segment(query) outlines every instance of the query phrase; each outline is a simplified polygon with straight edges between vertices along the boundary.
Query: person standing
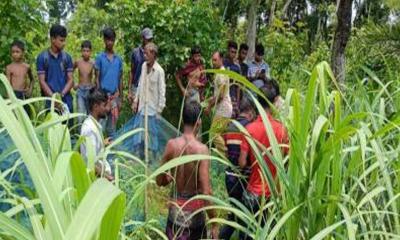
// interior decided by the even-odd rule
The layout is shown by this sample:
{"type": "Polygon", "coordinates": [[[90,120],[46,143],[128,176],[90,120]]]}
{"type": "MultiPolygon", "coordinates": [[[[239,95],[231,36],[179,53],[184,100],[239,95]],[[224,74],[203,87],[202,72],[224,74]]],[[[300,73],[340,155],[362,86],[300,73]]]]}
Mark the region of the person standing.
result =
{"type": "MultiPolygon", "coordinates": [[[[224,59],[223,63],[226,70],[228,70],[241,74],[241,70],[237,60],[236,58],[238,49],[237,43],[233,41],[229,41],[227,47],[227,53],[225,58],[224,59]]],[[[241,96],[240,88],[239,87],[235,82],[233,79],[231,79],[230,86],[229,90],[233,109],[232,116],[232,118],[236,118],[239,113],[239,104],[241,96]]]]}
{"type": "Polygon", "coordinates": [[[246,64],[246,59],[248,52],[249,47],[248,46],[246,43],[241,43],[243,44],[240,44],[238,56],[238,60],[240,67],[241,71],[241,75],[242,75],[247,78],[248,68],[249,68],[247,62],[246,64]]]}
{"type": "Polygon", "coordinates": [[[264,48],[262,44],[257,44],[255,48],[254,61],[253,61],[249,64],[248,73],[248,78],[255,86],[259,88],[263,86],[266,82],[269,75],[269,68],[268,64],[265,63],[263,59],[264,55],[264,48]]]}
{"type": "MultiPolygon", "coordinates": [[[[37,72],[43,96],[50,97],[55,93],[59,93],[63,102],[67,105],[69,112],[73,112],[73,99],[70,93],[70,91],[73,86],[73,62],[71,56],[63,50],[67,36],[67,30],[64,26],[58,25],[53,25],[50,29],[50,39],[51,45],[49,49],[45,50],[38,55],[36,63],[37,63],[37,72]]],[[[50,101],[46,101],[46,108],[49,108],[51,103],[50,101]]]]}
{"type": "Polygon", "coordinates": [[[119,110],[122,104],[123,84],[122,78],[123,76],[123,63],[121,57],[114,52],[114,45],[116,37],[115,31],[111,28],[107,28],[103,30],[103,36],[105,47],[104,51],[97,55],[95,62],[95,72],[97,88],[101,89],[108,95],[109,101],[111,105],[111,110],[106,119],[101,121],[103,128],[105,128],[108,137],[113,137],[116,131],[116,125],[118,120],[119,114],[119,110]]]}

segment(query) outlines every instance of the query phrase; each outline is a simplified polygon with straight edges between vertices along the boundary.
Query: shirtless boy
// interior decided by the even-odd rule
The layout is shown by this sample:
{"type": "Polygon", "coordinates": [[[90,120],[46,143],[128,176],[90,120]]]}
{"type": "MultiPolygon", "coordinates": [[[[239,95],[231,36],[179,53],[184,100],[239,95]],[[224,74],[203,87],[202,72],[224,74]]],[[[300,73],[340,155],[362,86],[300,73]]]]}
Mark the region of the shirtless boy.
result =
{"type": "MultiPolygon", "coordinates": [[[[74,69],[78,69],[79,77],[79,83],[73,88],[77,89],[77,107],[79,113],[88,114],[88,104],[87,100],[90,89],[94,86],[93,82],[93,75],[94,63],[91,59],[91,53],[92,45],[90,41],[86,40],[81,45],[81,49],[82,59],[77,60],[74,64],[74,69]]],[[[84,117],[79,117],[79,123],[83,123],[84,117]]]]}
{"type": "Polygon", "coordinates": [[[17,98],[24,99],[30,97],[32,93],[33,85],[34,78],[30,66],[24,62],[24,54],[25,48],[24,43],[16,39],[11,45],[11,51],[12,63],[6,67],[6,71],[7,79],[9,80],[12,87],[17,98]],[[27,78],[29,78],[29,84],[27,84],[27,78]]]}
{"type": "MultiPolygon", "coordinates": [[[[166,186],[174,180],[176,185],[171,195],[171,202],[169,208],[169,212],[166,233],[170,240],[194,240],[206,238],[205,214],[202,211],[189,219],[192,214],[199,209],[209,204],[208,202],[201,200],[187,201],[191,198],[199,194],[212,195],[209,176],[210,163],[208,159],[198,161],[184,164],[177,167],[169,173],[160,174],[156,179],[159,186],[166,186]]],[[[164,154],[162,164],[166,164],[170,160],[180,156],[196,154],[209,155],[208,147],[197,140],[196,133],[201,124],[200,114],[201,110],[201,105],[197,102],[193,101],[185,103],[183,114],[183,118],[184,128],[182,136],[168,141],[164,154]]],[[[217,239],[217,226],[213,223],[211,233],[213,239],[217,239]]],[[[215,217],[215,213],[212,209],[206,212],[210,219],[215,217]]]]}

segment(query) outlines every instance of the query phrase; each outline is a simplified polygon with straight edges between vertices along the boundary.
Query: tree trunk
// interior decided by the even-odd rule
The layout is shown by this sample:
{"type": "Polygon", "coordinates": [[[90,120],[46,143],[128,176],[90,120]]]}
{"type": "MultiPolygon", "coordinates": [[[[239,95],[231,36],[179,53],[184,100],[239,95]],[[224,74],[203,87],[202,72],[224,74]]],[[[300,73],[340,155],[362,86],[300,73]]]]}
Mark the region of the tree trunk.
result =
{"type": "Polygon", "coordinates": [[[287,12],[292,1],[293,0],[287,0],[284,5],[282,9],[281,18],[286,19],[287,17],[287,12]]]}
{"type": "Polygon", "coordinates": [[[269,16],[268,26],[271,27],[273,24],[275,15],[275,11],[277,2],[277,0],[271,0],[271,7],[270,11],[269,16]]]}
{"type": "Polygon", "coordinates": [[[345,63],[346,65],[345,52],[346,46],[350,37],[351,31],[352,9],[352,4],[353,0],[339,0],[337,11],[337,26],[334,38],[332,49],[331,65],[334,75],[341,85],[345,82],[345,63]]]}
{"type": "Polygon", "coordinates": [[[249,6],[247,18],[248,24],[246,35],[246,40],[247,44],[249,47],[247,58],[248,62],[254,59],[254,54],[257,34],[256,33],[257,17],[258,7],[260,3],[260,0],[251,0],[250,2],[250,6],[249,6]]]}

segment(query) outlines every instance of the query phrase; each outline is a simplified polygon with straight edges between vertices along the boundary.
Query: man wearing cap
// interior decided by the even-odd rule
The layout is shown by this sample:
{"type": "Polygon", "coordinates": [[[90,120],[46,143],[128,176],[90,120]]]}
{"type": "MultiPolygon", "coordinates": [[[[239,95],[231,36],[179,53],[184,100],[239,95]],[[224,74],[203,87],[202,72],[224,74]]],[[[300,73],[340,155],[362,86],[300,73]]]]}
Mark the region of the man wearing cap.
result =
{"type": "Polygon", "coordinates": [[[153,33],[151,29],[149,28],[144,28],[141,33],[142,39],[142,45],[134,49],[131,56],[131,69],[128,86],[129,90],[129,92],[128,97],[132,104],[135,97],[141,73],[142,66],[145,61],[144,54],[144,48],[147,43],[152,42],[153,38],[153,33]]]}

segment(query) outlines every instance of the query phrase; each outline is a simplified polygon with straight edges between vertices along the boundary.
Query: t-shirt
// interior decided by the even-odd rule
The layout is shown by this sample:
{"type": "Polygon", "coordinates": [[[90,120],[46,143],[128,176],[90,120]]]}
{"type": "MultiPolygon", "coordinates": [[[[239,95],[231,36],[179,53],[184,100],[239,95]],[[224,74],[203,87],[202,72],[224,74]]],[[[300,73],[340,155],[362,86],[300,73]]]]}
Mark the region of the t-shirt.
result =
{"type": "MultiPolygon", "coordinates": [[[[229,91],[229,77],[223,74],[216,74],[214,82],[214,96],[218,98],[222,95],[222,100],[218,103],[216,104],[215,109],[215,116],[223,117],[227,118],[231,118],[232,114],[232,105],[230,96],[229,91]],[[226,85],[225,90],[224,92],[220,92],[223,85],[226,85]]],[[[225,69],[226,68],[222,67],[221,70],[225,69]]]]}
{"type": "Polygon", "coordinates": [[[37,68],[37,72],[39,75],[44,74],[45,76],[45,80],[47,84],[53,93],[54,92],[61,93],[65,87],[67,83],[67,76],[68,72],[73,72],[73,64],[71,56],[65,52],[61,52],[57,54],[57,56],[53,55],[48,49],[39,54],[36,62],[37,68]]]}
{"type": "Polygon", "coordinates": [[[122,73],[123,67],[123,63],[121,57],[115,54],[114,53],[111,61],[107,56],[106,52],[102,52],[96,57],[95,62],[95,69],[99,71],[99,81],[101,89],[110,94],[114,94],[118,89],[120,82],[120,77],[122,73]]]}
{"type": "Polygon", "coordinates": [[[133,81],[132,83],[134,87],[138,87],[139,82],[141,74],[142,66],[145,61],[144,56],[144,51],[142,47],[138,47],[134,49],[131,56],[131,62],[133,65],[133,70],[132,68],[133,74],[133,81]]]}
{"type": "MultiPolygon", "coordinates": [[[[265,192],[265,196],[268,197],[270,196],[270,189],[268,185],[267,179],[262,177],[261,169],[253,152],[248,142],[244,140],[241,145],[241,150],[249,154],[249,157],[251,169],[247,190],[255,195],[260,196],[265,192]]],[[[270,146],[270,142],[264,125],[261,116],[257,116],[259,117],[253,122],[247,125],[246,128],[250,135],[254,140],[256,142],[258,142],[267,148],[271,147],[270,146]]],[[[273,131],[277,140],[278,144],[288,143],[288,138],[286,130],[282,123],[276,120],[269,114],[267,114],[270,123],[273,131]]],[[[276,174],[276,168],[270,159],[265,155],[264,159],[270,171],[273,178],[275,178],[276,174]]],[[[284,148],[285,152],[287,152],[288,148],[284,148]]]]}
{"type": "MultiPolygon", "coordinates": [[[[95,120],[92,116],[88,116],[85,120],[82,125],[81,130],[81,136],[85,137],[85,142],[90,142],[92,146],[93,146],[95,151],[96,159],[95,161],[99,161],[102,166],[104,167],[105,171],[107,174],[111,174],[111,169],[110,165],[107,161],[103,159],[99,159],[101,153],[104,149],[104,141],[102,133],[102,127],[100,123],[98,123],[96,119],[95,120]]],[[[86,160],[88,156],[88,151],[86,145],[87,144],[81,144],[80,149],[80,151],[82,155],[86,160]]]]}

